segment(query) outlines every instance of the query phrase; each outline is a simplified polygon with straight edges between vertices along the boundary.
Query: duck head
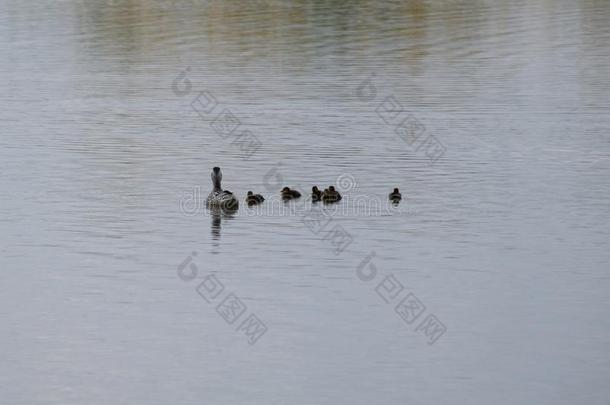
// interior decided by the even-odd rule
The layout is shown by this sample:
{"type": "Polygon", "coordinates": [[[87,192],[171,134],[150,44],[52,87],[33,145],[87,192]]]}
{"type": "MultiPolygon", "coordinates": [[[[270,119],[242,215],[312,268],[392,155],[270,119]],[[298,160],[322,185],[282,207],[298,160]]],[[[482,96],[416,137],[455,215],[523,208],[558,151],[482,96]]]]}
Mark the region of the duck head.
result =
{"type": "Polygon", "coordinates": [[[252,191],[248,191],[247,194],[247,196],[249,196],[253,195],[253,192],[252,191]]]}
{"type": "Polygon", "coordinates": [[[393,192],[394,194],[398,194],[399,193],[399,189],[398,188],[394,188],[393,192]]]}
{"type": "Polygon", "coordinates": [[[282,190],[283,193],[291,191],[290,190],[290,188],[288,187],[284,187],[282,190]]]}
{"type": "Polygon", "coordinates": [[[334,193],[335,191],[335,190],[334,186],[329,186],[328,190],[330,191],[328,192],[334,193]]]}
{"type": "Polygon", "coordinates": [[[211,178],[213,183],[214,189],[215,190],[221,190],[221,187],[222,173],[219,167],[214,167],[211,174],[211,178]]]}

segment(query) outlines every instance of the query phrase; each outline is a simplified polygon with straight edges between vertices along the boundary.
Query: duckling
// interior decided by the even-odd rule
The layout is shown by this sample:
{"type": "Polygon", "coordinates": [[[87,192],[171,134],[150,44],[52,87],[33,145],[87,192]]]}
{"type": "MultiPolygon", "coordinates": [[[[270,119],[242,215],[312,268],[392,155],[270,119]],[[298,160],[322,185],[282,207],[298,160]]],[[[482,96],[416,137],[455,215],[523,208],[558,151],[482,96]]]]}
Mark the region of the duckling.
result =
{"type": "Polygon", "coordinates": [[[281,195],[284,200],[288,200],[301,197],[301,193],[296,190],[293,190],[288,187],[284,187],[281,192],[281,195]]]}
{"type": "Polygon", "coordinates": [[[329,188],[325,190],[323,195],[322,196],[322,201],[328,203],[332,203],[340,201],[342,198],[341,194],[337,191],[335,190],[334,186],[329,186],[329,188]]]}
{"type": "Polygon", "coordinates": [[[250,206],[255,205],[263,202],[264,201],[264,197],[262,195],[258,194],[253,194],[253,192],[248,190],[247,194],[246,201],[249,207],[250,206]]]}
{"type": "Polygon", "coordinates": [[[293,197],[291,191],[289,187],[284,187],[281,191],[281,193],[282,199],[287,200],[292,199],[293,197]]]}
{"type": "Polygon", "coordinates": [[[316,202],[321,201],[322,197],[322,193],[318,188],[317,186],[313,186],[312,189],[312,202],[316,202]]]}
{"type": "Polygon", "coordinates": [[[394,188],[393,192],[389,194],[389,200],[394,203],[399,203],[402,197],[400,192],[398,188],[394,188]]]}

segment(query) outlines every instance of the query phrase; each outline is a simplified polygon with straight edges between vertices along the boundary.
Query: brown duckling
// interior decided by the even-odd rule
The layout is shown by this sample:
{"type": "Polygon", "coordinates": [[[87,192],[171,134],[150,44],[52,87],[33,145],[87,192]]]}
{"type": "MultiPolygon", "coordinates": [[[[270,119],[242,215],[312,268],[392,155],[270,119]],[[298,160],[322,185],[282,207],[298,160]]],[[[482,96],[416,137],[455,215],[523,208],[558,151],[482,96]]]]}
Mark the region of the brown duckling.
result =
{"type": "Polygon", "coordinates": [[[288,200],[301,197],[301,193],[296,190],[293,190],[288,187],[284,187],[281,192],[281,195],[284,200],[288,200]]]}
{"type": "Polygon", "coordinates": [[[264,197],[262,195],[258,194],[253,194],[253,192],[248,190],[247,194],[246,201],[249,206],[255,205],[263,202],[264,201],[264,197]]]}
{"type": "Polygon", "coordinates": [[[325,190],[322,196],[322,201],[328,203],[332,203],[340,201],[342,198],[341,194],[337,191],[335,190],[334,186],[329,186],[329,188],[325,190]]]}
{"type": "Polygon", "coordinates": [[[398,188],[394,188],[393,193],[392,191],[389,195],[389,200],[394,203],[399,203],[402,197],[400,192],[398,188]]]}
{"type": "Polygon", "coordinates": [[[312,189],[312,195],[311,193],[312,198],[312,202],[316,202],[321,201],[322,197],[322,191],[319,190],[317,186],[313,186],[312,189]]]}

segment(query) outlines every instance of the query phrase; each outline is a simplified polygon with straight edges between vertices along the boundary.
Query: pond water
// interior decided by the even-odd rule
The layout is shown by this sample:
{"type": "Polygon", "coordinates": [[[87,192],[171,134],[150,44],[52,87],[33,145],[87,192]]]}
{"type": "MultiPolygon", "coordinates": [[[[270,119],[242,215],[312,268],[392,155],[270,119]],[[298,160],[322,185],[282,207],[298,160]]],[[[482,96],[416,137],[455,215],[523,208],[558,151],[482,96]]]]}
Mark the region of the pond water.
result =
{"type": "Polygon", "coordinates": [[[610,114],[610,3],[603,1],[302,1],[139,0],[27,2],[0,0],[0,186],[0,297],[1,343],[0,397],[10,404],[199,404],[203,403],[318,404],[356,403],[468,404],[606,404],[609,398],[610,278],[610,114]],[[222,167],[223,184],[242,201],[236,214],[212,213],[204,208],[213,166],[222,167]],[[308,202],[311,186],[335,186],[344,194],[341,203],[328,206],[308,202]],[[278,196],[283,185],[299,189],[305,197],[285,204],[278,196]],[[265,204],[250,209],[242,202],[248,190],[265,195],[265,204]],[[387,194],[397,186],[404,196],[399,206],[388,205],[387,194]]]}

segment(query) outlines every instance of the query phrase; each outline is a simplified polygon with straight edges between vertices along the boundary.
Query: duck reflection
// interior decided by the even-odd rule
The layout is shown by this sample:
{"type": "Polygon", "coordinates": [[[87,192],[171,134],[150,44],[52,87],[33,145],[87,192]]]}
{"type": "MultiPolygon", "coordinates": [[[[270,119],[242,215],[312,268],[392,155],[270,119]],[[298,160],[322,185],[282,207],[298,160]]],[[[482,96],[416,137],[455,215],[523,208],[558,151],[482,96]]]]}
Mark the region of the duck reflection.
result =
{"type": "Polygon", "coordinates": [[[211,220],[211,232],[213,240],[220,240],[221,234],[222,220],[230,220],[234,218],[237,212],[237,209],[230,209],[219,207],[209,207],[208,210],[210,214],[211,220]]]}

